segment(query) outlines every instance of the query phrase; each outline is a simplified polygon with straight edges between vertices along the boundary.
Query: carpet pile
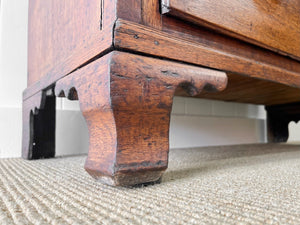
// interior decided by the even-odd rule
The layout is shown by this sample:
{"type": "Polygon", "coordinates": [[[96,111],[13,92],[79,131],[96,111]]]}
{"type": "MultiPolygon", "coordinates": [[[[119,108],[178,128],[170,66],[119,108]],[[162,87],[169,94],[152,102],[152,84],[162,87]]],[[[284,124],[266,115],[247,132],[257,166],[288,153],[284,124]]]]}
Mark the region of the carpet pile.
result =
{"type": "Polygon", "coordinates": [[[255,144],[253,145],[244,145],[181,149],[174,149],[170,151],[169,166],[160,184],[131,188],[115,188],[97,182],[84,171],[83,166],[86,155],[30,161],[19,159],[0,159],[0,224],[300,224],[300,146],[283,144],[255,144]]]}

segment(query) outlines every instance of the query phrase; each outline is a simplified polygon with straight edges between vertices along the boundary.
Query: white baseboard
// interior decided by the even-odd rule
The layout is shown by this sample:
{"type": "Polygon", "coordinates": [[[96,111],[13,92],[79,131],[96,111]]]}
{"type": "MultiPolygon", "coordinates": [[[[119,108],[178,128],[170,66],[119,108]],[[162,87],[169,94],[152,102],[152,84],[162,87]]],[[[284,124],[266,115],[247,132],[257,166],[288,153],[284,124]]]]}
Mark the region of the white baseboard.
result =
{"type": "MultiPolygon", "coordinates": [[[[182,148],[203,146],[220,145],[240,144],[247,143],[258,143],[265,142],[265,120],[258,119],[242,118],[217,117],[189,116],[173,115],[171,116],[170,139],[170,148],[182,148]]],[[[80,112],[68,110],[65,111],[57,110],[57,142],[56,147],[57,155],[80,154],[88,152],[88,140],[87,127],[83,117],[80,112]]]]}
{"type": "Polygon", "coordinates": [[[180,116],[174,115],[171,117],[170,138],[170,148],[181,148],[205,146],[228,145],[237,144],[258,143],[262,143],[266,141],[265,132],[265,120],[258,119],[242,118],[218,117],[185,116],[180,116]]]}
{"type": "Polygon", "coordinates": [[[288,142],[294,142],[299,143],[300,141],[300,122],[296,123],[295,122],[291,122],[290,124],[289,122],[289,137],[288,142]]]}
{"type": "Polygon", "coordinates": [[[20,157],[21,155],[21,150],[22,128],[22,111],[21,107],[0,107],[0,158],[16,157],[20,157]]]}
{"type": "MultiPolygon", "coordinates": [[[[170,148],[176,148],[195,147],[199,146],[222,145],[249,143],[259,143],[264,142],[266,138],[265,131],[265,120],[260,119],[225,117],[202,116],[180,115],[172,114],[171,118],[170,139],[170,148]]],[[[58,156],[62,155],[66,155],[87,153],[88,149],[88,135],[86,123],[80,111],[69,110],[57,110],[56,141],[56,152],[58,156]]],[[[0,107],[0,158],[15,157],[21,157],[22,122],[21,108],[15,107],[0,107]]],[[[289,141],[299,141],[299,137],[300,129],[299,124],[290,123],[290,137],[289,141]]]]}

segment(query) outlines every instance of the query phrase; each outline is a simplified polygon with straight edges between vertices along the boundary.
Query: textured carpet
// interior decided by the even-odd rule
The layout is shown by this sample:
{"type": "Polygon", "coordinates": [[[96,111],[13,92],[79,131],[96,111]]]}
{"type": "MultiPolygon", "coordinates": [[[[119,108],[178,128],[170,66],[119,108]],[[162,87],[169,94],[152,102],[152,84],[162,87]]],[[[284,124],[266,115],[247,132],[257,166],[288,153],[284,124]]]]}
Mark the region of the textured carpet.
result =
{"type": "Polygon", "coordinates": [[[164,175],[162,183],[145,187],[131,188],[114,188],[97,182],[87,175],[83,168],[85,156],[80,156],[31,161],[27,161],[20,159],[0,159],[0,224],[300,224],[300,145],[278,145],[268,144],[266,145],[247,145],[171,150],[169,168],[164,175]]]}

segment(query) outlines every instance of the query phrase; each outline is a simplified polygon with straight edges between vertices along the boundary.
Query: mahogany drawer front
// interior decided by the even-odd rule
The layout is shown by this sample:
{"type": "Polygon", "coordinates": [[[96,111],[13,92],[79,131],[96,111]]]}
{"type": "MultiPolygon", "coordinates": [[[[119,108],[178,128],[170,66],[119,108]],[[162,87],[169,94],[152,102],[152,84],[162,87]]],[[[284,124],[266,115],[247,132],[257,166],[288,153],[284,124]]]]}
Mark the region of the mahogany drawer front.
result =
{"type": "Polygon", "coordinates": [[[291,56],[300,59],[300,0],[266,0],[262,1],[258,0],[222,0],[218,1],[206,0],[161,0],[162,8],[162,13],[178,17],[184,20],[209,27],[241,39],[291,56]]]}

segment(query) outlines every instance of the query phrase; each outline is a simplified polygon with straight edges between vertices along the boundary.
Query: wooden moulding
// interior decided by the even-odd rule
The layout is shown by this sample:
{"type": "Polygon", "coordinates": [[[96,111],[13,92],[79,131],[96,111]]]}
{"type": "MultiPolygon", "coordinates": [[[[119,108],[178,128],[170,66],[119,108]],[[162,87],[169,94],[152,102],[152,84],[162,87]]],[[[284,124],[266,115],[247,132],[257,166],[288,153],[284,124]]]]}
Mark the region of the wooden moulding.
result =
{"type": "MultiPolygon", "coordinates": [[[[121,19],[117,19],[114,24],[106,29],[101,31],[101,35],[95,35],[86,43],[89,46],[80,51],[75,51],[57,65],[45,72],[41,73],[46,75],[35,83],[29,86],[23,93],[23,99],[26,99],[65,76],[87,65],[98,57],[101,57],[109,52],[114,50],[127,51],[150,55],[163,58],[211,68],[233,73],[238,74],[241,78],[248,77],[282,84],[288,87],[300,88],[300,63],[297,61],[258,47],[207,31],[194,27],[187,28],[187,24],[178,24],[168,17],[163,17],[165,22],[164,27],[165,30],[161,30],[133,22],[121,19]],[[180,31],[172,31],[174,27],[180,31]],[[199,37],[195,34],[202,33],[199,37]],[[91,51],[86,52],[89,48],[91,51]]],[[[135,2],[135,9],[140,6],[134,1],[127,1],[123,0],[117,3],[122,3],[130,4],[130,2],[135,2]]],[[[135,18],[136,14],[133,15],[122,12],[121,16],[128,15],[131,19],[135,18]]],[[[151,11],[153,6],[149,4],[142,6],[151,11]]],[[[238,102],[250,102],[241,98],[238,102]]],[[[222,95],[218,95],[220,100],[228,100],[222,98],[222,95]]],[[[271,105],[275,102],[268,102],[267,104],[271,105]]],[[[148,23],[152,22],[147,18],[148,23]]],[[[256,99],[260,102],[260,97],[256,99]]]]}
{"type": "Polygon", "coordinates": [[[28,87],[23,94],[24,99],[28,98],[45,88],[51,85],[61,78],[84,66],[97,57],[104,55],[112,49],[113,29],[116,18],[116,0],[78,0],[74,1],[48,0],[43,1],[37,0],[29,0],[29,7],[28,16],[29,16],[28,27],[28,87]]]}
{"type": "MultiPolygon", "coordinates": [[[[229,51],[212,44],[206,45],[202,43],[187,40],[183,38],[179,38],[172,34],[135,23],[118,19],[114,31],[114,48],[131,51],[179,61],[212,68],[224,71],[232,72],[237,74],[279,83],[298,88],[300,87],[300,63],[282,56],[257,48],[250,45],[233,43],[232,40],[223,43],[224,46],[230,44],[233,49],[239,49],[236,51],[229,51]],[[245,48],[251,55],[244,55],[245,48]],[[279,62],[285,61],[284,66],[279,62]],[[262,58],[257,58],[257,55],[262,58]]],[[[220,41],[218,38],[216,41],[220,41]]]]}
{"type": "Polygon", "coordinates": [[[95,178],[107,184],[119,186],[129,186],[138,184],[158,181],[167,167],[168,162],[170,114],[172,106],[173,97],[176,89],[183,89],[190,95],[197,95],[203,88],[207,91],[221,91],[227,86],[227,77],[225,73],[199,67],[127,53],[114,51],[95,61],[85,67],[58,81],[55,88],[55,94],[62,97],[66,96],[70,99],[79,99],[81,111],[87,122],[89,133],[89,151],[85,166],[86,171],[95,178]]]}
{"type": "Polygon", "coordinates": [[[55,116],[56,99],[54,95],[54,90],[55,89],[51,88],[46,91],[41,91],[34,95],[30,98],[23,101],[23,113],[22,150],[22,157],[26,159],[50,158],[55,156],[55,116]]]}
{"type": "Polygon", "coordinates": [[[223,33],[272,50],[295,58],[300,60],[300,31],[299,27],[300,21],[300,4],[299,0],[289,0],[285,2],[279,1],[227,0],[218,1],[204,0],[161,0],[162,13],[174,16],[186,21],[205,26],[223,33]]]}
{"type": "Polygon", "coordinates": [[[300,119],[300,103],[298,102],[299,103],[284,104],[280,105],[268,106],[265,107],[267,112],[267,120],[268,138],[268,142],[276,142],[274,143],[282,142],[286,142],[288,139],[289,135],[288,124],[292,121],[296,122],[297,123],[300,119]]]}

